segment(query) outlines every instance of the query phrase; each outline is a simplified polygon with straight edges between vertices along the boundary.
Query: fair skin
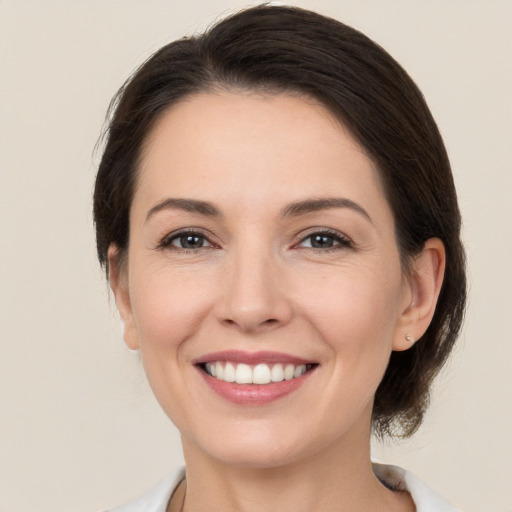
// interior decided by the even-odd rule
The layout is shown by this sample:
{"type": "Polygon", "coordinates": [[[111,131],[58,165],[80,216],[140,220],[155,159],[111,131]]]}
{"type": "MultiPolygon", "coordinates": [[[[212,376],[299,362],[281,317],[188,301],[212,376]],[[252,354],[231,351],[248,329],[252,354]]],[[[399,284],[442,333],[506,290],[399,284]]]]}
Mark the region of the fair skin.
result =
{"type": "Polygon", "coordinates": [[[181,486],[167,509],[191,511],[280,511],[414,511],[409,494],[387,490],[374,476],[370,460],[370,430],[373,399],[392,350],[406,350],[424,333],[433,315],[444,272],[444,249],[439,239],[428,240],[407,275],[402,271],[393,218],[374,165],[357,142],[322,106],[310,99],[285,94],[267,95],[221,92],[195,95],[171,107],[154,127],[145,147],[130,215],[130,240],[127,258],[119,268],[114,245],[109,251],[111,285],[125,326],[124,339],[130,348],[139,350],[150,384],[163,409],[180,430],[187,469],[186,485],[181,486]],[[211,374],[206,364],[236,367],[241,362],[268,369],[304,364],[303,375],[269,384],[229,383],[211,374]]]}

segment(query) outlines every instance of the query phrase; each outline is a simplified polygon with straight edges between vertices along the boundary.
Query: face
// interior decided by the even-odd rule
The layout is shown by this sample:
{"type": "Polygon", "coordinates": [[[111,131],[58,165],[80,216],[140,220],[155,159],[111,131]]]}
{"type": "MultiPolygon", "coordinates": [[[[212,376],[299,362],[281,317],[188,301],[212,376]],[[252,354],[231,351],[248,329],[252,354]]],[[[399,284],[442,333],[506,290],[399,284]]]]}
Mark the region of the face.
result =
{"type": "Polygon", "coordinates": [[[125,326],[125,339],[130,348],[138,348],[152,389],[166,413],[181,431],[185,449],[230,464],[267,467],[293,462],[320,452],[368,442],[373,398],[394,346],[404,337],[404,313],[412,300],[410,286],[401,269],[392,214],[371,160],[343,127],[323,107],[312,100],[290,96],[223,93],[196,95],[172,107],[159,121],[148,139],[130,215],[130,239],[127,263],[113,286],[125,326]]]}

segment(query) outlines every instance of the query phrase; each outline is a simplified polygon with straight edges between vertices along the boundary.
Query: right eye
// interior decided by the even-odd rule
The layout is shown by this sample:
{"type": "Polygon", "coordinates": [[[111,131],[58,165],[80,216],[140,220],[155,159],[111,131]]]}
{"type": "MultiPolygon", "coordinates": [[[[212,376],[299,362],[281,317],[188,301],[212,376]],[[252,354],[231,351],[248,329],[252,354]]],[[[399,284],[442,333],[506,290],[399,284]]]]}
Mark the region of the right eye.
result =
{"type": "Polygon", "coordinates": [[[197,250],[208,247],[213,247],[213,245],[203,234],[196,232],[181,232],[166,237],[161,243],[159,247],[163,248],[170,247],[175,248],[178,250],[197,250]]]}

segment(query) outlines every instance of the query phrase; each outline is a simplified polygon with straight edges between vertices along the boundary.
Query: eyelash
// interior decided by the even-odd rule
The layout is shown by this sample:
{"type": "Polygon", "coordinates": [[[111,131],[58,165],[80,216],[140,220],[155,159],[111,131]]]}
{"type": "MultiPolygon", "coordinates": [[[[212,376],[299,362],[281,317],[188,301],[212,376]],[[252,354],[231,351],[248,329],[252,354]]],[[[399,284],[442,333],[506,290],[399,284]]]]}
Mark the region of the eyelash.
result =
{"type": "Polygon", "coordinates": [[[204,233],[197,229],[189,228],[191,229],[184,229],[167,235],[158,243],[157,249],[163,250],[171,248],[173,250],[182,253],[196,253],[202,250],[216,248],[216,244],[213,243],[204,233]],[[193,236],[201,238],[205,241],[211,245],[201,247],[194,249],[187,248],[181,247],[177,247],[172,245],[173,241],[178,240],[187,236],[191,237],[193,236]]]}
{"type": "Polygon", "coordinates": [[[302,247],[304,248],[312,250],[316,252],[323,253],[336,251],[349,248],[353,248],[353,244],[351,240],[340,232],[330,229],[323,228],[312,231],[306,235],[301,235],[295,247],[300,246],[299,244],[303,243],[307,240],[309,240],[316,236],[321,236],[332,239],[337,244],[330,247],[324,248],[306,247],[302,247]]]}
{"type": "MultiPolygon", "coordinates": [[[[157,249],[162,250],[171,248],[173,250],[182,253],[196,253],[202,250],[209,250],[213,248],[219,248],[204,233],[197,229],[190,228],[182,230],[167,235],[159,242],[157,249]],[[202,239],[210,245],[199,247],[194,249],[181,247],[177,247],[172,245],[174,241],[187,236],[194,236],[202,239]]],[[[300,244],[304,243],[305,241],[310,240],[315,236],[321,236],[332,239],[335,245],[326,248],[312,247],[301,247],[304,249],[309,249],[315,252],[322,253],[331,252],[343,249],[353,248],[353,244],[351,240],[340,232],[330,229],[323,228],[312,231],[304,236],[297,237],[297,241],[292,248],[300,248],[300,244]]]]}

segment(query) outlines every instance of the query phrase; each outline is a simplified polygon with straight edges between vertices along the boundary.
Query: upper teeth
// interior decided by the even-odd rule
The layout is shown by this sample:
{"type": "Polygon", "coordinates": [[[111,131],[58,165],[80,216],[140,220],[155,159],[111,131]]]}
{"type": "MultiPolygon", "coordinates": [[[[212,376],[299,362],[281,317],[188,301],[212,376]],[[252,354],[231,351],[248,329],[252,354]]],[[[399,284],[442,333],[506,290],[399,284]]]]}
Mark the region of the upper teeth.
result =
{"type": "Polygon", "coordinates": [[[268,384],[271,382],[279,382],[299,377],[305,373],[307,369],[307,365],[281,364],[275,364],[271,367],[264,363],[259,364],[252,366],[242,363],[220,362],[206,363],[205,368],[208,374],[220,380],[227,382],[235,382],[239,384],[268,384]]]}

